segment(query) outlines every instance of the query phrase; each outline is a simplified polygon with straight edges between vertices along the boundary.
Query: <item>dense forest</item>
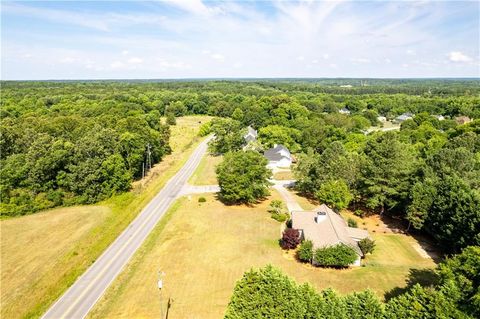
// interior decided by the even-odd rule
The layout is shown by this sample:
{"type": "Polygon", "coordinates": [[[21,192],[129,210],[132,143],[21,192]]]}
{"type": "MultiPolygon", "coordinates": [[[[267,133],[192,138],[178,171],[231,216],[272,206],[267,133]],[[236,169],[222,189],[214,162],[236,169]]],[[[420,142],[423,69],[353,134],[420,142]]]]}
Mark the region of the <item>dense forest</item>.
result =
{"type": "Polygon", "coordinates": [[[399,216],[410,222],[410,228],[427,231],[435,237],[447,251],[458,252],[463,246],[480,244],[480,88],[478,80],[374,80],[370,79],[286,80],[201,81],[131,81],[43,82],[2,82],[0,161],[1,216],[21,215],[56,206],[95,202],[128,190],[133,179],[141,179],[143,172],[169,153],[169,127],[162,118],[192,114],[207,114],[223,118],[211,126],[219,138],[216,145],[223,153],[240,148],[242,130],[249,124],[259,131],[259,149],[282,143],[295,154],[298,162],[295,172],[299,191],[340,208],[349,205],[373,212],[399,216]],[[367,128],[380,125],[379,115],[390,120],[406,112],[415,115],[402,123],[399,131],[366,133],[367,128]],[[460,126],[454,119],[459,116],[468,116],[474,121],[460,126]],[[349,198],[348,203],[337,203],[332,199],[338,197],[349,198]],[[349,109],[350,115],[337,112],[343,108],[349,109]]]}

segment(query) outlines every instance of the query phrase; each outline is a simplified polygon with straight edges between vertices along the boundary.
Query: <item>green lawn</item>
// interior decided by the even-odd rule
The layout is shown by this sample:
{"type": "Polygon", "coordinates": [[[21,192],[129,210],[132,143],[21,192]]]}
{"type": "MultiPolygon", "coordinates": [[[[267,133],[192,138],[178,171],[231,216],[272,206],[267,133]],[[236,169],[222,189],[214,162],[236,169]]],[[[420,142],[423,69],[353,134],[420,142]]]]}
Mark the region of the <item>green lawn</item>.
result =
{"type": "Polygon", "coordinates": [[[1,318],[11,318],[38,317],[82,274],[135,217],[141,210],[158,192],[186,161],[191,153],[201,140],[197,135],[201,123],[210,120],[209,116],[189,116],[177,119],[177,125],[172,127],[171,136],[172,154],[165,157],[163,161],[155,166],[144,181],[134,183],[132,191],[112,198],[94,206],[90,205],[67,208],[59,208],[27,216],[0,221],[2,235],[1,268],[2,291],[1,318]]]}
{"type": "Polygon", "coordinates": [[[250,267],[261,267],[267,264],[274,264],[299,282],[309,282],[319,290],[330,286],[343,293],[370,288],[382,297],[385,292],[397,287],[402,287],[411,269],[431,268],[435,266],[432,260],[422,258],[413,248],[414,239],[405,235],[395,234],[373,234],[373,238],[377,241],[377,250],[365,259],[365,266],[342,270],[316,268],[296,261],[291,253],[286,253],[279,248],[277,242],[281,233],[281,224],[271,219],[267,211],[269,201],[280,197],[275,192],[268,200],[254,207],[240,206],[225,206],[217,200],[213,194],[201,195],[207,198],[207,203],[198,203],[198,196],[183,198],[169,211],[169,221],[158,226],[141,249],[90,315],[91,318],[152,318],[160,316],[160,302],[158,290],[155,285],[158,270],[166,272],[163,294],[164,302],[169,296],[174,300],[170,313],[173,318],[218,318],[222,316],[236,282],[250,267]]]}

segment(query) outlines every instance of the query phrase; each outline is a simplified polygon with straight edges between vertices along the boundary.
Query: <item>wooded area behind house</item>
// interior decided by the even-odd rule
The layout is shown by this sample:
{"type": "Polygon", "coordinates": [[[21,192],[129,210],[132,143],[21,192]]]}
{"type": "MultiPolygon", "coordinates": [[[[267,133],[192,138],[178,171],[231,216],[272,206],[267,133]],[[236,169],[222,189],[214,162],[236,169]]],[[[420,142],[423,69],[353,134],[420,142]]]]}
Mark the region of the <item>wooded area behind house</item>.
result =
{"type": "Polygon", "coordinates": [[[479,244],[479,239],[480,123],[479,81],[472,79],[440,80],[386,80],[332,79],[304,80],[286,79],[282,80],[194,81],[112,81],[2,82],[1,121],[1,216],[21,215],[52,207],[95,202],[128,190],[133,180],[141,178],[144,172],[169,152],[169,128],[162,116],[180,116],[190,114],[206,114],[229,119],[217,123],[228,125],[230,138],[224,139],[223,152],[238,149],[242,129],[249,125],[257,129],[260,145],[284,144],[299,160],[295,172],[299,191],[335,206],[353,205],[375,212],[400,216],[410,223],[411,227],[429,232],[449,251],[456,251],[470,244],[479,244]],[[382,125],[378,116],[391,120],[404,113],[411,113],[413,118],[402,122],[400,131],[365,133],[369,127],[382,125]],[[460,126],[455,119],[461,115],[474,120],[460,126]],[[336,203],[337,193],[350,200],[346,203],[336,203]],[[351,114],[338,113],[341,108],[347,109],[351,114]]]}

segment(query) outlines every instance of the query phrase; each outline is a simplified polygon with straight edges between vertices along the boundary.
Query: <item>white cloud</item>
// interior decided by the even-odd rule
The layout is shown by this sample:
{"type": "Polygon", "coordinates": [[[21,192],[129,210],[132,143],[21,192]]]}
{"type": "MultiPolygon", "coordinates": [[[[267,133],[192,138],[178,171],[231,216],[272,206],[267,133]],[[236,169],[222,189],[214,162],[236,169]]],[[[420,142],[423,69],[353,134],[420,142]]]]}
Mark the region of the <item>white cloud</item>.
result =
{"type": "Polygon", "coordinates": [[[304,61],[305,57],[304,59],[304,56],[298,56],[297,59],[299,61],[304,61]]]}
{"type": "Polygon", "coordinates": [[[125,64],[119,61],[115,61],[111,63],[110,66],[113,69],[117,69],[122,68],[126,65],[125,64]]]}
{"type": "Polygon", "coordinates": [[[214,54],[212,54],[211,57],[212,59],[222,62],[226,59],[225,58],[222,54],[216,53],[214,54]]]}
{"type": "Polygon", "coordinates": [[[141,58],[135,57],[133,57],[129,59],[128,60],[127,62],[131,64],[139,64],[143,63],[143,60],[141,58]]]}
{"type": "Polygon", "coordinates": [[[359,63],[364,64],[372,62],[369,60],[371,59],[363,58],[352,58],[349,60],[355,63],[359,63]]]}
{"type": "Polygon", "coordinates": [[[410,49],[408,49],[407,51],[406,49],[406,54],[412,56],[416,55],[416,52],[414,50],[410,49]]]}
{"type": "Polygon", "coordinates": [[[76,62],[74,61],[78,60],[72,57],[64,57],[66,58],[62,58],[60,61],[60,63],[70,64],[71,63],[76,62]]]}
{"type": "Polygon", "coordinates": [[[124,56],[129,54],[129,51],[128,50],[124,50],[120,53],[123,55],[124,55],[124,56]]]}
{"type": "Polygon", "coordinates": [[[453,62],[468,62],[472,61],[472,58],[459,51],[453,51],[448,54],[448,56],[449,60],[453,62]]]}

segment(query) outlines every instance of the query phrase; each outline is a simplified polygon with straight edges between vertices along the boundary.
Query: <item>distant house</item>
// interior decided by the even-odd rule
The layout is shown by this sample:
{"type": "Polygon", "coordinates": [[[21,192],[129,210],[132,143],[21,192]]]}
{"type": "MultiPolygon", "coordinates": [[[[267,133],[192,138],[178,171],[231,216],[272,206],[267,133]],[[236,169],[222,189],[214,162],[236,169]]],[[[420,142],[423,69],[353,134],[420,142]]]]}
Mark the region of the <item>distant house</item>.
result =
{"type": "Polygon", "coordinates": [[[354,86],[350,85],[340,85],[340,87],[345,88],[351,88],[354,86]]]}
{"type": "Polygon", "coordinates": [[[403,114],[399,116],[394,119],[394,122],[399,123],[401,123],[407,120],[412,119],[413,119],[413,114],[411,113],[403,113],[403,114]]]}
{"type": "Polygon", "coordinates": [[[284,146],[275,144],[275,146],[265,151],[264,154],[268,161],[268,163],[267,167],[272,168],[290,167],[292,163],[292,156],[288,149],[284,146]]]}
{"type": "Polygon", "coordinates": [[[367,231],[362,229],[349,227],[345,221],[340,215],[336,213],[326,205],[323,204],[311,211],[294,211],[291,213],[292,227],[299,230],[302,238],[303,239],[312,241],[314,249],[342,244],[352,247],[359,256],[353,265],[360,266],[360,260],[363,254],[358,244],[359,241],[370,236],[367,231]]]}
{"type": "Polygon", "coordinates": [[[339,112],[339,113],[349,115],[351,113],[349,109],[348,111],[348,109],[344,107],[345,108],[340,109],[339,112]]]}
{"type": "Polygon", "coordinates": [[[445,120],[445,117],[442,115],[434,115],[434,116],[437,120],[441,121],[445,120]]]}
{"type": "Polygon", "coordinates": [[[458,124],[464,124],[468,123],[472,121],[469,117],[465,116],[458,116],[460,117],[456,117],[455,119],[458,124]]]}
{"type": "Polygon", "coordinates": [[[244,136],[244,138],[247,144],[256,140],[258,135],[257,131],[250,126],[247,127],[247,132],[244,136]]]}

